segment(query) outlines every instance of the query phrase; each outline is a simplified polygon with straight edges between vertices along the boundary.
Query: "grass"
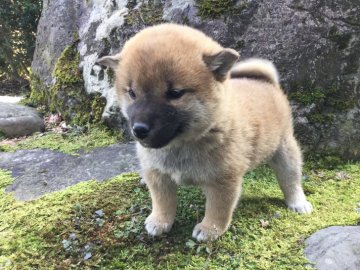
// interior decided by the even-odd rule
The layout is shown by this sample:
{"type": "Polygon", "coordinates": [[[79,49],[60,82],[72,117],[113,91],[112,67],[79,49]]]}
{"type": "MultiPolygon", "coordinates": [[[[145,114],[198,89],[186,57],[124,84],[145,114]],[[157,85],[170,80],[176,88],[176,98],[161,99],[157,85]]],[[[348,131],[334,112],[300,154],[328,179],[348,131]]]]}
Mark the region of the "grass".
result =
{"type": "Polygon", "coordinates": [[[358,211],[360,200],[360,164],[349,164],[340,168],[351,178],[340,180],[336,170],[308,171],[304,186],[309,199],[316,209],[312,215],[300,215],[287,210],[273,174],[267,167],[263,166],[247,174],[244,185],[244,191],[229,231],[216,242],[199,244],[191,240],[192,227],[200,220],[204,212],[204,198],[198,188],[188,187],[180,189],[177,219],[171,232],[166,235],[156,238],[148,237],[143,228],[144,220],[150,212],[151,205],[147,189],[139,184],[139,177],[135,174],[125,174],[101,183],[93,181],[78,184],[62,191],[49,194],[37,200],[29,202],[19,202],[14,200],[11,194],[4,193],[3,189],[13,180],[8,172],[0,170],[0,269],[241,269],[307,269],[308,263],[303,256],[304,240],[315,231],[333,225],[354,225],[359,223],[360,215],[358,211]]]}

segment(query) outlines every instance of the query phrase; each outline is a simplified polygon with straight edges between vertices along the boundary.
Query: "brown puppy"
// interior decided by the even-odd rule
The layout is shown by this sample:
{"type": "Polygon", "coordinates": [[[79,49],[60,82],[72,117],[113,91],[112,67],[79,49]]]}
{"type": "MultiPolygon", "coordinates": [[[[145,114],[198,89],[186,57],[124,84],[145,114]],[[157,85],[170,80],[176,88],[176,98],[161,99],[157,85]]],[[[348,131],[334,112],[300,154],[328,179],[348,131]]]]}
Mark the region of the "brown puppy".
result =
{"type": "Polygon", "coordinates": [[[148,233],[152,235],[159,235],[170,230],[175,218],[177,185],[184,184],[200,185],[206,196],[206,210],[204,219],[194,227],[193,237],[200,241],[215,239],[226,231],[231,221],[233,211],[240,196],[242,179],[246,172],[266,159],[275,171],[289,209],[302,213],[311,213],[312,205],[307,201],[301,186],[302,160],[300,149],[293,135],[291,110],[286,97],[280,88],[276,70],[272,64],[266,60],[254,59],[240,63],[233,67],[239,56],[237,52],[231,49],[225,49],[213,40],[202,33],[189,27],[171,24],[164,24],[145,29],[129,40],[118,55],[104,57],[97,62],[110,66],[116,70],[116,87],[124,115],[129,121],[132,132],[137,141],[137,149],[145,180],[152,197],[152,212],[145,222],[148,233]]]}

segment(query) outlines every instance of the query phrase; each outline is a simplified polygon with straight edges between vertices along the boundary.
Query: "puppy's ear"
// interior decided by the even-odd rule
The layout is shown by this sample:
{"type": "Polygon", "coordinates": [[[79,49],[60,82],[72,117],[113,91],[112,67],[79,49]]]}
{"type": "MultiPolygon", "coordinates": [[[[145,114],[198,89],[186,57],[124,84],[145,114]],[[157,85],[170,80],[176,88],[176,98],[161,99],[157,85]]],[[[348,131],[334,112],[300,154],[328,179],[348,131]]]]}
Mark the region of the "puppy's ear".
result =
{"type": "Polygon", "coordinates": [[[228,48],[225,49],[221,50],[220,52],[213,55],[205,55],[204,54],[203,59],[210,71],[214,73],[216,79],[220,81],[226,80],[226,76],[229,71],[233,65],[238,59],[239,57],[239,53],[232,49],[228,48]]]}
{"type": "Polygon", "coordinates": [[[113,69],[116,69],[120,60],[120,56],[118,53],[117,55],[111,56],[105,56],[101,58],[100,58],[95,62],[98,64],[102,65],[107,66],[113,69]]]}

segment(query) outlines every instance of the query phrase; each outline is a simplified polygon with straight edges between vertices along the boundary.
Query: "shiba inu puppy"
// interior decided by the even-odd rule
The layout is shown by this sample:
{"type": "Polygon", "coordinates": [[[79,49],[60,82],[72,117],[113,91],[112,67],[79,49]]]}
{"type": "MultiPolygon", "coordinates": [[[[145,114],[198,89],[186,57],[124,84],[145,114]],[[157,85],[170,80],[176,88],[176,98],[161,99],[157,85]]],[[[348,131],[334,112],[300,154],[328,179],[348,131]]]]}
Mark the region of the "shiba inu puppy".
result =
{"type": "Polygon", "coordinates": [[[200,186],[204,191],[206,198],[205,218],[193,229],[193,237],[200,241],[214,240],[226,231],[231,221],[233,212],[239,198],[244,174],[264,160],[268,162],[275,172],[287,205],[291,210],[302,213],[310,213],[313,207],[306,199],[301,185],[302,163],[301,151],[294,137],[291,110],[287,99],[280,87],[276,69],[268,60],[252,59],[234,65],[240,56],[235,50],[223,47],[201,32],[190,27],[171,24],[163,24],[144,29],[128,41],[118,55],[104,57],[98,60],[99,64],[110,66],[116,70],[116,88],[123,115],[128,119],[131,131],[137,142],[137,150],[146,183],[150,191],[152,202],[152,212],[146,220],[145,225],[149,234],[155,236],[169,231],[173,224],[176,212],[176,191],[178,185],[187,184],[200,186]]]}

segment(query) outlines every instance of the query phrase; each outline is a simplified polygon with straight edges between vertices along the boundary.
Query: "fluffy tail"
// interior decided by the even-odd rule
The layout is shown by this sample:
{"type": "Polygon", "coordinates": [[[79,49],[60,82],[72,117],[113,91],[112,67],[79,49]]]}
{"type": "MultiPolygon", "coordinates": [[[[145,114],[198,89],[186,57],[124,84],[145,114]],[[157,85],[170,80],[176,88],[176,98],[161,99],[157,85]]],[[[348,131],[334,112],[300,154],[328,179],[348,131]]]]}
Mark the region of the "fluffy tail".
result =
{"type": "Polygon", "coordinates": [[[268,82],[272,84],[277,87],[280,87],[278,73],[274,65],[268,60],[262,59],[252,58],[238,63],[231,69],[230,74],[231,78],[245,78],[259,80],[268,82]]]}

